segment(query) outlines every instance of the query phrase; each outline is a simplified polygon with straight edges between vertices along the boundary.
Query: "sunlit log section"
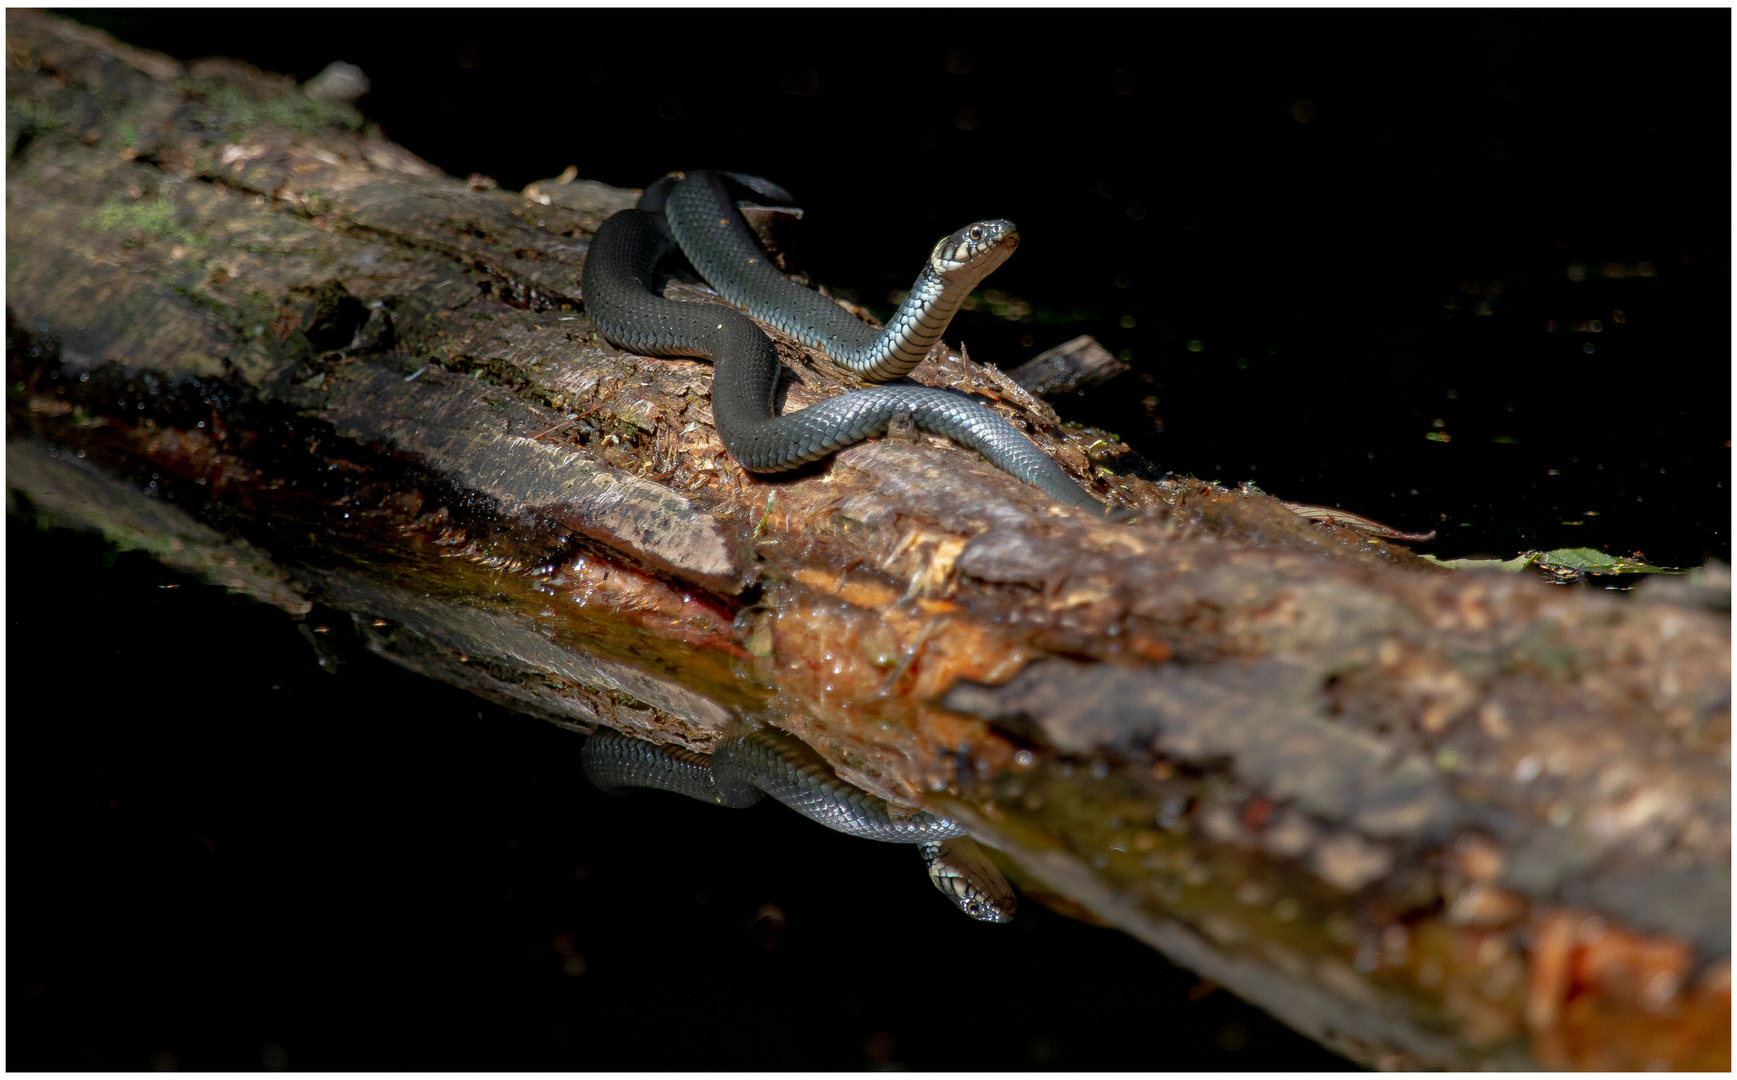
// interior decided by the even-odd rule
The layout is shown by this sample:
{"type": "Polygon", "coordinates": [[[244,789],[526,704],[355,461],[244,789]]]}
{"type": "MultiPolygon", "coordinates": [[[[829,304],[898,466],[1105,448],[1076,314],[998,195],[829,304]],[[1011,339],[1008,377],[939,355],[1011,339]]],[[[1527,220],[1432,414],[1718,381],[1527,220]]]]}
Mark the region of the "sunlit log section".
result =
{"type": "MultiPolygon", "coordinates": [[[[225,61],[187,67],[38,13],[8,19],[8,484],[15,510],[103,535],[299,615],[316,604],[348,613],[369,647],[413,669],[573,728],[603,725],[705,751],[731,725],[769,721],[802,736],[861,787],[964,816],[1032,895],[1068,912],[1120,927],[1357,1060],[1384,1067],[1721,1068],[1729,1067],[1729,581],[1718,569],[1617,597],[1498,574],[1447,573],[1344,525],[1312,524],[1262,494],[1163,476],[1104,433],[1069,427],[1011,378],[944,351],[916,376],[981,396],[1137,521],[1117,524],[1059,508],[961,449],[932,440],[871,442],[776,483],[742,473],[711,428],[707,365],[621,355],[587,321],[577,283],[589,236],[635,194],[569,178],[514,193],[448,177],[286,80],[225,61]]],[[[782,338],[794,410],[853,384],[782,338]]],[[[676,280],[669,295],[704,301],[704,291],[676,280]]]]}

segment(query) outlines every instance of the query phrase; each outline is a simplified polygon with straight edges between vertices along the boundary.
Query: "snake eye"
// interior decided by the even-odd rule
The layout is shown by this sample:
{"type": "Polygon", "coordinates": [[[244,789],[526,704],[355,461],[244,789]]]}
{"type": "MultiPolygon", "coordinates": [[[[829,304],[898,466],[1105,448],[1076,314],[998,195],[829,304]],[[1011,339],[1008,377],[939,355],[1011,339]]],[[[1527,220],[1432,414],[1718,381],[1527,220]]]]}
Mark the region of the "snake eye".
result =
{"type": "Polygon", "coordinates": [[[983,228],[977,224],[969,228],[968,234],[969,238],[974,241],[979,241],[983,238],[984,232],[983,228]]]}

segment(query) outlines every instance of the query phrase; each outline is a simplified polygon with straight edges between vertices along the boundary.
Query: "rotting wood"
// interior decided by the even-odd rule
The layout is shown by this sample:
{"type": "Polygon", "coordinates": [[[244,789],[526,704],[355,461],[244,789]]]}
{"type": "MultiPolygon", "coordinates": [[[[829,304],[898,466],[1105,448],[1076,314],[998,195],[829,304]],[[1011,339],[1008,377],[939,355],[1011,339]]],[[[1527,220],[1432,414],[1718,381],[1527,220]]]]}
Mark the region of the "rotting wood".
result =
{"type": "MultiPolygon", "coordinates": [[[[369,645],[398,663],[572,728],[601,724],[704,751],[733,723],[772,722],[801,736],[865,789],[965,816],[1034,897],[1127,931],[1358,1060],[1387,1067],[1729,1067],[1729,577],[1716,569],[1620,598],[1492,573],[1445,573],[1353,527],[1305,521],[1274,498],[1161,475],[1104,434],[1071,427],[1009,376],[938,350],[916,376],[980,395],[1103,495],[1142,512],[1136,524],[1112,524],[1057,507],[958,448],[929,439],[864,443],[785,481],[747,476],[726,456],[710,424],[707,365],[622,355],[585,318],[576,282],[589,235],[635,195],[568,176],[517,194],[450,178],[370,132],[355,113],[229,61],[186,67],[40,13],[12,12],[8,22],[8,486],[20,511],[104,535],[296,613],[315,603],[351,613],[369,645]]],[[[798,408],[853,384],[803,349],[778,339],[793,376],[785,408],[798,408]]],[[[703,301],[705,290],[676,280],[668,294],[703,301]]]]}
{"type": "Polygon", "coordinates": [[[1008,371],[1008,376],[1030,392],[1041,397],[1056,397],[1099,385],[1131,370],[1130,365],[1114,356],[1090,335],[1082,335],[1045,351],[1032,359],[1008,371]]]}

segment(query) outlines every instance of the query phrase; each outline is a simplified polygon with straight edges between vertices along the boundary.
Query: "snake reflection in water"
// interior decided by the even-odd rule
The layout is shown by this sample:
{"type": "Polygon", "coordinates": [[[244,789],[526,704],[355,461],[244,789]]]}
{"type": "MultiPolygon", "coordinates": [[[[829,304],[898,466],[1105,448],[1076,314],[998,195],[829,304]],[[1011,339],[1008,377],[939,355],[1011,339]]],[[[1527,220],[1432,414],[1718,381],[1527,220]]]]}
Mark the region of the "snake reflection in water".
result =
{"type": "Polygon", "coordinates": [[[740,808],[753,805],[766,795],[835,831],[866,839],[918,845],[933,884],[964,913],[983,922],[1008,922],[1018,906],[1010,884],[958,824],[922,810],[900,817],[887,802],[842,781],[812,749],[797,739],[768,728],[722,741],[709,757],[674,747],[660,746],[601,728],[586,739],[581,756],[585,774],[597,788],[611,792],[634,786],[677,792],[712,804],[740,808]]]}

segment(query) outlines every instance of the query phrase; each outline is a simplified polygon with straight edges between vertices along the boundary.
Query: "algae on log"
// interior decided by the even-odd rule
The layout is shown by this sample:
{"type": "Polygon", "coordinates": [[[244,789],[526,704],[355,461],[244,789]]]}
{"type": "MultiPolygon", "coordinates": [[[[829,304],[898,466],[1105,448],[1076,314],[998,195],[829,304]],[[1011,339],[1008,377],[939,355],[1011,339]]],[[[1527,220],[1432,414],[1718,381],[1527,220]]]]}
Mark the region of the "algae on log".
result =
{"type": "MultiPolygon", "coordinates": [[[[1305,522],[1272,497],[1163,476],[1107,435],[1070,426],[1002,373],[938,350],[916,377],[979,395],[1137,521],[1117,525],[1057,506],[963,450],[936,440],[867,442],[788,479],[757,479],[734,465],[711,427],[708,365],[624,355],[600,339],[576,289],[589,236],[636,194],[570,178],[512,193],[449,178],[291,83],[227,61],[185,66],[40,13],[8,14],[8,485],[16,506],[56,523],[89,529],[299,614],[313,601],[350,612],[372,647],[399,664],[581,730],[600,724],[706,751],[730,725],[770,722],[800,735],[862,788],[964,817],[1034,897],[1130,933],[1357,1060],[1381,1066],[1727,1068],[1729,1052],[1729,577],[1715,568],[1622,598],[1496,573],[1447,572],[1342,524],[1305,522]]],[[[793,376],[785,409],[799,408],[852,385],[808,351],[774,334],[793,376]]],[[[704,290],[673,280],[668,294],[704,301],[704,290]]]]}

